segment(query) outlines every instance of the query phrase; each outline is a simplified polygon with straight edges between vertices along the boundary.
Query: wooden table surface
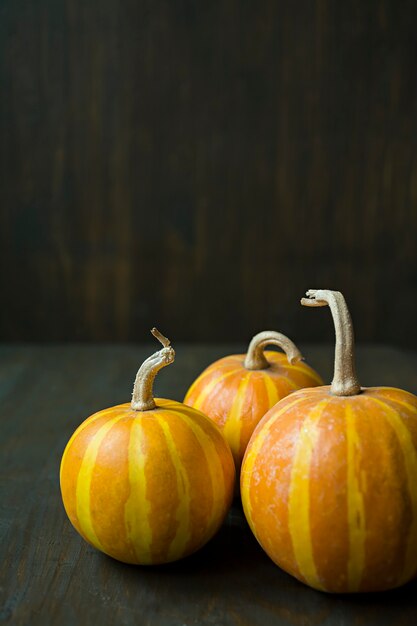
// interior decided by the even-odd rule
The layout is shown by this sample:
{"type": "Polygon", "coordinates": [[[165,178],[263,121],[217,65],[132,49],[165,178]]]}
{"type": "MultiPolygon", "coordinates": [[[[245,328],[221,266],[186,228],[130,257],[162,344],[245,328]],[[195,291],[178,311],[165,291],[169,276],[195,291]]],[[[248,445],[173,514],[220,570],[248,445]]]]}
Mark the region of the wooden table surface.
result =
{"type": "MultiPolygon", "coordinates": [[[[417,623],[417,581],[390,593],[346,596],[325,594],[311,590],[281,571],[264,553],[250,532],[238,502],[234,505],[221,531],[202,551],[180,562],[160,567],[128,566],[103,555],[83,541],[68,522],[61,501],[58,478],[60,458],[68,438],[83,419],[100,408],[128,401],[137,367],[156,347],[144,346],[104,345],[37,346],[0,346],[1,466],[0,504],[1,566],[0,594],[0,623],[30,626],[108,624],[144,626],[189,626],[196,625],[247,626],[292,625],[297,626],[404,625],[417,623]]],[[[417,394],[417,354],[380,346],[358,348],[358,368],[362,384],[400,386],[417,394]]],[[[180,400],[195,376],[215,358],[241,350],[243,346],[204,346],[178,345],[176,364],[161,372],[156,382],[157,395],[180,400]]],[[[308,361],[329,380],[332,368],[333,346],[302,346],[308,361]]]]}

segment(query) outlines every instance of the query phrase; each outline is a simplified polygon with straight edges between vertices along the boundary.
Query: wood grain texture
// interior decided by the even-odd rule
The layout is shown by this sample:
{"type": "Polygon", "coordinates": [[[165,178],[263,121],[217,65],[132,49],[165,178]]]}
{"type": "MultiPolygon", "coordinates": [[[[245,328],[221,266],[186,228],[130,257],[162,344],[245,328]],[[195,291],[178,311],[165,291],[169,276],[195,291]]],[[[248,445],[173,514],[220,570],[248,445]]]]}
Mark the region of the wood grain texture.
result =
{"type": "MultiPolygon", "coordinates": [[[[15,626],[75,626],[79,624],[176,626],[209,625],[236,626],[314,626],[324,623],[329,626],[387,626],[393,624],[407,626],[417,623],[416,581],[397,591],[382,594],[346,597],[315,592],[285,574],[270,561],[253,538],[239,506],[235,505],[220,533],[202,550],[186,560],[167,566],[146,568],[125,565],[106,557],[85,543],[72,528],[64,512],[59,491],[59,463],[65,444],[78,424],[95,410],[126,401],[139,362],[149,354],[150,347],[96,346],[19,347],[8,344],[0,347],[0,464],[0,623],[15,626]]],[[[369,347],[358,350],[358,371],[364,384],[392,384],[417,392],[417,354],[383,347],[369,347]]],[[[176,345],[177,363],[157,378],[156,391],[159,396],[181,399],[191,381],[203,367],[216,358],[243,348],[235,345],[198,346],[176,345]]],[[[333,348],[329,347],[304,346],[309,361],[328,380],[331,374],[333,348]]]]}
{"type": "Polygon", "coordinates": [[[279,1],[214,0],[209,3],[117,0],[2,0],[0,7],[0,291],[0,337],[7,340],[141,340],[154,323],[177,340],[245,340],[261,328],[274,327],[302,340],[331,337],[332,329],[323,316],[302,311],[297,302],[307,288],[325,287],[342,290],[350,302],[359,338],[417,346],[417,245],[417,100],[415,28],[417,5],[413,0],[279,1]]]}

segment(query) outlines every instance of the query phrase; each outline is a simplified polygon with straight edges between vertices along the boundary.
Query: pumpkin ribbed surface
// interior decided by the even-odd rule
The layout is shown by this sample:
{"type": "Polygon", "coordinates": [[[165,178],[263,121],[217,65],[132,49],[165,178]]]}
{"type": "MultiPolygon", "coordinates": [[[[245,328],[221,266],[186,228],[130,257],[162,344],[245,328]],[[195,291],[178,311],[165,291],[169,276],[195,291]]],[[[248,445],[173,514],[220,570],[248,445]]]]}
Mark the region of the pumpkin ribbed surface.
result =
{"type": "Polygon", "coordinates": [[[270,367],[262,370],[250,370],[244,367],[245,355],[233,355],[222,358],[211,365],[197,378],[187,393],[184,403],[204,412],[220,427],[231,448],[237,468],[239,468],[248,442],[257,424],[269,409],[280,400],[295,390],[305,387],[312,387],[322,384],[322,380],[316,372],[305,363],[301,361],[293,365],[289,364],[285,354],[274,351],[264,351],[270,367]]]}
{"type": "Polygon", "coordinates": [[[241,474],[241,492],[245,514],[252,530],[265,551],[281,568],[316,589],[334,592],[383,590],[401,585],[416,576],[417,567],[417,397],[405,391],[392,388],[369,388],[354,396],[347,397],[331,395],[327,386],[295,392],[272,408],[257,427],[246,451],[241,474]]]}
{"type": "Polygon", "coordinates": [[[151,564],[173,561],[194,552],[208,541],[220,526],[231,503],[235,471],[231,453],[219,430],[201,413],[174,401],[155,398],[156,409],[136,412],[127,403],[96,413],[81,424],[67,444],[61,463],[61,489],[65,508],[70,520],[79,533],[91,544],[108,555],[128,563],[151,564]]]}

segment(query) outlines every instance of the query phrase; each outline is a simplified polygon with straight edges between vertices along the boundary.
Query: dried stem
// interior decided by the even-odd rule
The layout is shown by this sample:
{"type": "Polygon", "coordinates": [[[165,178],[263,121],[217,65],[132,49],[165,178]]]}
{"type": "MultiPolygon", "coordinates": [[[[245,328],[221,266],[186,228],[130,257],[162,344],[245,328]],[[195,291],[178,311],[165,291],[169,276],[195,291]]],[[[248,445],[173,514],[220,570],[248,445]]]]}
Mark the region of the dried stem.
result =
{"type": "Polygon", "coordinates": [[[274,331],[263,331],[254,336],[250,343],[244,363],[245,368],[252,370],[259,370],[268,368],[270,365],[264,354],[265,346],[272,345],[276,345],[284,351],[290,364],[297,362],[303,358],[298,348],[289,338],[282,334],[274,331]]]}
{"type": "Polygon", "coordinates": [[[328,305],[331,311],[335,327],[336,342],[335,349],[334,375],[330,390],[333,395],[342,396],[351,396],[361,393],[361,387],[357,378],[355,366],[354,349],[354,335],[352,321],[344,296],[340,292],[328,290],[310,290],[306,292],[307,298],[301,299],[301,304],[305,306],[315,307],[328,305]]]}
{"type": "Polygon", "coordinates": [[[153,410],[156,406],[153,395],[153,386],[154,380],[158,372],[164,367],[172,363],[175,357],[175,351],[170,345],[170,341],[165,337],[154,327],[150,332],[161,342],[163,348],[155,353],[145,360],[139,369],[136,376],[132,396],[131,406],[133,410],[142,411],[153,410]]]}

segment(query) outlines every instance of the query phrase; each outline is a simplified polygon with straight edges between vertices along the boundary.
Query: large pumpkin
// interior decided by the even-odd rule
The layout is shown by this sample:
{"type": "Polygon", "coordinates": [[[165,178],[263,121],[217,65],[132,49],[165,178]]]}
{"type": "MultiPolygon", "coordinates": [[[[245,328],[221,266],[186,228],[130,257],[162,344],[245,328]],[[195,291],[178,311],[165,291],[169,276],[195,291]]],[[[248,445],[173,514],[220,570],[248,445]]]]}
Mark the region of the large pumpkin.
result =
{"type": "Polygon", "coordinates": [[[205,415],[178,402],[153,398],[152,386],[155,375],[160,369],[174,360],[174,352],[168,341],[154,329],[153,333],[162,341],[164,348],[147,359],[138,371],[131,404],[123,404],[98,412],[87,419],[75,432],[66,446],[61,465],[61,488],[64,505],[70,521],[84,539],[103,552],[121,561],[139,564],[165,563],[179,559],[197,550],[211,538],[220,526],[229,508],[233,494],[235,468],[231,452],[219,430],[205,415]]]}
{"type": "Polygon", "coordinates": [[[184,403],[190,406],[203,411],[220,427],[232,450],[237,469],[239,469],[249,440],[257,424],[269,409],[281,399],[295,390],[305,387],[312,387],[323,383],[319,375],[303,361],[301,353],[292,341],[285,336],[274,331],[264,331],[252,337],[247,354],[237,354],[224,357],[210,365],[196,380],[185,395],[184,403]],[[285,352],[264,351],[267,345],[276,345],[285,352]]]}
{"type": "Polygon", "coordinates": [[[311,306],[330,305],[336,328],[335,374],[332,385],[299,391],[284,399],[269,411],[255,431],[247,449],[241,472],[241,493],[244,510],[251,528],[262,547],[279,566],[303,582],[319,590],[336,592],[373,591],[390,589],[406,583],[417,574],[417,397],[403,390],[385,387],[361,388],[355,375],[353,333],[350,316],[342,294],[325,290],[309,291],[301,303],[311,306]]]}

